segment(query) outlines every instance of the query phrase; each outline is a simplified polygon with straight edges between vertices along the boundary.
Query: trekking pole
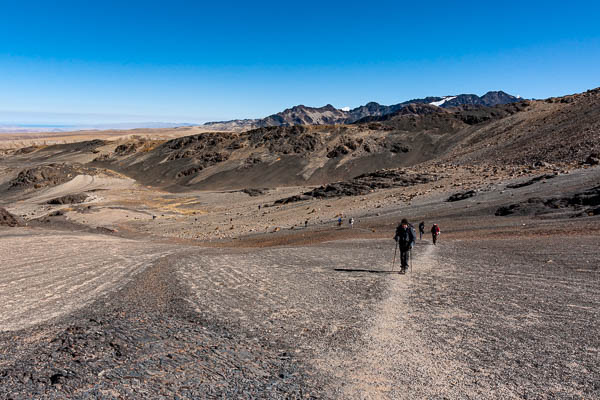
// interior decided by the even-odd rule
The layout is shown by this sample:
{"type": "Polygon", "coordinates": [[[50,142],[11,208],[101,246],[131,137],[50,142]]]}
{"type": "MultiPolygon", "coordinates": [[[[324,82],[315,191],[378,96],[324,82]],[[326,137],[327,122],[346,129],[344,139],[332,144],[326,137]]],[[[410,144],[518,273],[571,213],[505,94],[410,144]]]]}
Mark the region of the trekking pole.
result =
{"type": "Polygon", "coordinates": [[[410,272],[412,276],[412,249],[411,249],[409,254],[410,260],[410,272]]]}
{"type": "Polygon", "coordinates": [[[396,241],[395,246],[394,256],[391,269],[393,271],[395,263],[395,260],[397,252],[398,246],[398,241],[397,243],[396,241]]]}

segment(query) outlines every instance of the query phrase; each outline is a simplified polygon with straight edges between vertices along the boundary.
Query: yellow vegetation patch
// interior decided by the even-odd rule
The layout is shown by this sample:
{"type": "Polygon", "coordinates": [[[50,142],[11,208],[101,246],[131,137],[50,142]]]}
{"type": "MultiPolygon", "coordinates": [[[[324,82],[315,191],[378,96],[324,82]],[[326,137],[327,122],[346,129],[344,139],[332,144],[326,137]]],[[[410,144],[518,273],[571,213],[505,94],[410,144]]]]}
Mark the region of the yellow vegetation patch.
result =
{"type": "Polygon", "coordinates": [[[120,204],[129,204],[127,205],[138,207],[142,205],[157,212],[170,212],[183,215],[191,215],[195,214],[199,215],[208,213],[206,211],[198,208],[193,208],[194,205],[200,205],[196,197],[186,197],[174,199],[169,199],[161,197],[145,197],[141,195],[138,200],[120,200],[120,204]]]}

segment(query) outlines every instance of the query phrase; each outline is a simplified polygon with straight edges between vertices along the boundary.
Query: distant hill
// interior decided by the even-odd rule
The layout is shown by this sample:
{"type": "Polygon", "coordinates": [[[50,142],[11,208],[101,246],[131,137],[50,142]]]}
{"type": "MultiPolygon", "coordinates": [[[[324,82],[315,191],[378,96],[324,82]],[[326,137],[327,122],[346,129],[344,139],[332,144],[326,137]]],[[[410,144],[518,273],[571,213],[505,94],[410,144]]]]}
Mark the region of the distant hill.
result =
{"type": "Polygon", "coordinates": [[[213,130],[234,131],[245,130],[271,126],[318,125],[327,125],[350,124],[367,117],[377,117],[394,113],[410,104],[429,104],[436,107],[448,108],[466,105],[475,105],[489,107],[521,101],[520,97],[513,96],[502,91],[490,91],[480,97],[474,94],[462,94],[454,96],[434,97],[428,97],[420,99],[414,99],[397,104],[388,106],[379,104],[375,102],[371,102],[348,111],[338,109],[329,104],[323,107],[318,108],[299,105],[261,119],[251,119],[211,122],[204,124],[213,130]]]}
{"type": "Polygon", "coordinates": [[[0,124],[0,133],[25,133],[48,132],[67,132],[87,130],[112,130],[141,129],[157,129],[183,127],[197,126],[199,124],[187,123],[153,122],[117,122],[115,123],[101,123],[95,124],[91,123],[83,124],[60,125],[56,124],[51,125],[37,124],[0,124]]]}

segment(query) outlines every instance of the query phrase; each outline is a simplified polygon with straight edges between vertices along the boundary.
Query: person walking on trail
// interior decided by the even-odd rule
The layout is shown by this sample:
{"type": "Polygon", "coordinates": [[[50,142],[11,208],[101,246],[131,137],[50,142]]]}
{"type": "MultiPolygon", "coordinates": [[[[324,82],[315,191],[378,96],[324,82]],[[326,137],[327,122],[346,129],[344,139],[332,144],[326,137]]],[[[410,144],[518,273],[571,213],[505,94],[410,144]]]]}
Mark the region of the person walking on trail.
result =
{"type": "Polygon", "coordinates": [[[425,224],[423,220],[421,223],[420,221],[419,228],[420,240],[422,240],[423,235],[425,232],[425,224]]]}
{"type": "Polygon", "coordinates": [[[436,245],[437,240],[440,233],[441,232],[439,227],[437,224],[433,224],[432,228],[431,229],[433,244],[436,245]]]}
{"type": "Polygon", "coordinates": [[[342,226],[342,218],[341,215],[338,219],[338,226],[342,226]]]}
{"type": "Polygon", "coordinates": [[[354,222],[354,218],[351,217],[349,220],[350,228],[353,228],[354,222]]]}
{"type": "Polygon", "coordinates": [[[409,259],[409,253],[413,247],[415,243],[416,239],[416,233],[413,227],[408,223],[407,219],[402,219],[401,223],[397,227],[394,239],[396,242],[400,250],[401,268],[400,273],[405,274],[408,267],[409,259]]]}

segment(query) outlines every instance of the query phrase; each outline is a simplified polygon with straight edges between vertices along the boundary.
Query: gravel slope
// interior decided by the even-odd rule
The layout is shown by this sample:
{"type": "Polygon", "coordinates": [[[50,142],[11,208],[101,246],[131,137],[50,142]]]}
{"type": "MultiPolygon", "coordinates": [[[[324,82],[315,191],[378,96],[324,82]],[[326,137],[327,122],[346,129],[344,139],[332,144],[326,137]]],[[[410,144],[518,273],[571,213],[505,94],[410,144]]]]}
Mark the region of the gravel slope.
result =
{"type": "Polygon", "coordinates": [[[102,235],[71,233],[16,228],[9,230],[0,230],[0,254],[3,254],[0,266],[0,331],[21,329],[63,315],[68,314],[123,286],[161,255],[170,253],[166,246],[152,246],[146,243],[102,235]]]}
{"type": "MultiPolygon", "coordinates": [[[[597,361],[600,340],[596,334],[600,294],[598,236],[548,236],[513,239],[445,240],[435,247],[423,239],[415,248],[413,272],[407,275],[389,274],[394,245],[389,239],[336,241],[318,245],[256,249],[211,249],[178,247],[172,255],[153,244],[154,253],[148,254],[148,247],[118,239],[138,261],[148,257],[144,267],[134,264],[120,272],[128,281],[83,308],[65,306],[61,317],[23,329],[0,332],[0,396],[7,398],[175,398],[359,398],[372,399],[423,398],[473,399],[538,398],[596,398],[599,392],[600,372],[597,361]]],[[[73,294],[81,306],[94,292],[94,275],[89,275],[88,291],[73,294]]],[[[21,231],[7,231],[1,242],[26,238],[21,231]]],[[[38,298],[36,307],[23,303],[39,316],[45,302],[38,298]]],[[[75,279],[59,267],[51,276],[75,279]]],[[[113,250],[116,265],[129,259],[113,250]]],[[[54,293],[68,293],[68,289],[55,284],[54,293]]],[[[49,240],[40,233],[29,242],[49,240]]],[[[88,237],[87,251],[94,251],[93,241],[88,237]]],[[[104,249],[108,240],[99,235],[104,249]]],[[[25,269],[14,263],[14,271],[25,269]]]]}

